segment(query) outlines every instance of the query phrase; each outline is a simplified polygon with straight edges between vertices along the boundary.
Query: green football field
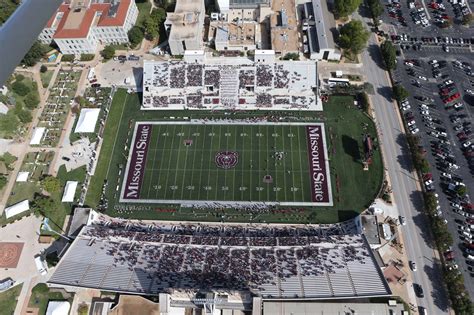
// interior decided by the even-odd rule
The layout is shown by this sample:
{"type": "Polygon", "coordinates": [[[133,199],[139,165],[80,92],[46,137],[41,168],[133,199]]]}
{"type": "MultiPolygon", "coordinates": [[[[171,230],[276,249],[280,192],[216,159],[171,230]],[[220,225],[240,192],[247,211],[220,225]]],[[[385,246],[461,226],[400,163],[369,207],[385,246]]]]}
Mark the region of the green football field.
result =
{"type": "MultiPolygon", "coordinates": [[[[135,147],[141,147],[138,143],[137,126],[131,141],[131,150],[122,186],[121,200],[131,202],[159,203],[204,201],[233,202],[274,202],[283,204],[316,205],[313,201],[308,151],[308,139],[306,125],[285,123],[273,124],[228,124],[176,123],[168,124],[151,122],[146,153],[139,157],[139,165],[131,157],[135,147]],[[126,187],[133,177],[133,172],[136,168],[141,175],[135,178],[139,186],[135,198],[129,199],[126,187]]],[[[142,125],[148,123],[136,123],[142,125]]]]}

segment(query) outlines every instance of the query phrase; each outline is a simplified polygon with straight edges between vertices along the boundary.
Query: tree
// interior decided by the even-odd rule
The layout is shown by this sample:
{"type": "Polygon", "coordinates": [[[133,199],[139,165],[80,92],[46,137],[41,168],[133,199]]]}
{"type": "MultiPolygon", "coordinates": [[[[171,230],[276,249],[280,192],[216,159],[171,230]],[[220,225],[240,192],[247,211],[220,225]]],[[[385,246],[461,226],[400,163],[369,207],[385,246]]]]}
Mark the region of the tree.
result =
{"type": "Polygon", "coordinates": [[[4,188],[7,183],[7,177],[3,176],[5,175],[0,175],[0,190],[4,188]]]}
{"type": "Polygon", "coordinates": [[[143,22],[143,30],[145,34],[145,36],[148,40],[152,40],[158,37],[159,33],[160,25],[162,25],[166,17],[166,11],[162,8],[159,7],[152,10],[151,14],[148,17],[147,16],[143,22]]]}
{"type": "Polygon", "coordinates": [[[37,217],[42,216],[49,218],[55,213],[56,209],[56,207],[54,201],[51,197],[40,194],[35,194],[34,198],[31,205],[31,208],[33,212],[37,217]]]}
{"type": "Polygon", "coordinates": [[[32,116],[30,112],[31,111],[24,110],[20,110],[17,114],[17,115],[19,119],[22,123],[30,123],[32,120],[32,116]]]}
{"type": "Polygon", "coordinates": [[[4,23],[15,10],[17,6],[18,6],[20,1],[18,0],[3,0],[5,1],[0,1],[0,25],[4,23]]]}
{"type": "Polygon", "coordinates": [[[361,52],[365,47],[369,38],[370,34],[364,27],[361,21],[357,20],[353,20],[341,27],[340,32],[339,39],[339,43],[342,48],[349,51],[353,54],[357,54],[361,52]]]}
{"type": "Polygon", "coordinates": [[[462,19],[462,24],[466,26],[468,26],[473,23],[472,22],[474,18],[472,13],[467,13],[469,14],[464,15],[462,19]]]}
{"type": "Polygon", "coordinates": [[[344,18],[353,13],[360,5],[362,1],[363,0],[335,0],[334,6],[335,14],[337,18],[344,18]]]}
{"type": "Polygon", "coordinates": [[[160,23],[166,19],[166,12],[163,8],[159,7],[158,8],[154,8],[151,13],[152,18],[160,22],[160,23]]]}
{"type": "Polygon", "coordinates": [[[383,7],[380,2],[380,0],[368,0],[368,4],[371,15],[375,22],[381,16],[384,11],[383,7]]]}
{"type": "Polygon", "coordinates": [[[300,57],[298,53],[288,53],[281,59],[286,60],[299,60],[300,57]]]}
{"type": "Polygon", "coordinates": [[[361,107],[365,113],[368,113],[369,111],[369,106],[370,104],[368,94],[365,92],[360,92],[359,94],[358,92],[357,98],[359,102],[361,107]]]}
{"type": "Polygon", "coordinates": [[[438,205],[436,196],[434,193],[430,192],[425,192],[423,198],[424,198],[425,206],[426,209],[428,213],[434,214],[434,213],[436,210],[437,205],[438,205]]]}
{"type": "Polygon", "coordinates": [[[459,196],[463,196],[467,193],[467,189],[466,186],[462,185],[460,185],[456,187],[456,192],[459,196]]]}
{"type": "Polygon", "coordinates": [[[30,92],[30,88],[23,83],[19,81],[15,81],[12,85],[12,88],[13,92],[14,92],[20,96],[25,96],[30,92]]]}
{"type": "Polygon", "coordinates": [[[48,71],[48,69],[46,65],[41,65],[40,70],[41,73],[44,73],[48,71]]]}
{"type": "Polygon", "coordinates": [[[156,38],[158,35],[159,25],[157,21],[150,16],[149,16],[144,20],[143,25],[145,32],[145,36],[148,40],[152,40],[156,38]]]}
{"type": "Polygon", "coordinates": [[[133,26],[128,33],[128,37],[132,47],[135,47],[143,40],[144,36],[143,30],[138,26],[133,26]]]}
{"type": "Polygon", "coordinates": [[[61,187],[61,184],[59,179],[55,177],[51,176],[47,176],[42,179],[41,184],[42,188],[50,193],[54,193],[59,191],[61,187]]]}
{"type": "Polygon", "coordinates": [[[80,61],[90,61],[94,59],[95,55],[96,54],[81,54],[80,57],[80,61]]]}
{"type": "Polygon", "coordinates": [[[34,66],[44,55],[47,51],[48,50],[48,46],[44,45],[37,41],[32,45],[32,46],[25,56],[23,58],[21,62],[21,64],[28,66],[34,66]]]}
{"type": "Polygon", "coordinates": [[[396,50],[391,41],[387,40],[382,43],[381,47],[381,51],[384,62],[387,69],[388,70],[394,70],[396,67],[396,50]]]}
{"type": "Polygon", "coordinates": [[[106,60],[108,60],[114,57],[115,55],[115,48],[113,46],[109,45],[104,48],[105,49],[101,51],[101,56],[106,60]]]}
{"type": "Polygon", "coordinates": [[[397,84],[398,85],[393,86],[393,95],[394,99],[400,102],[408,97],[409,95],[408,91],[401,85],[397,84]]]}
{"type": "Polygon", "coordinates": [[[31,110],[35,108],[36,108],[39,103],[39,101],[38,97],[36,93],[30,93],[25,97],[24,102],[26,107],[31,110]]]}
{"type": "Polygon", "coordinates": [[[63,54],[61,58],[61,62],[73,62],[75,58],[75,55],[71,54],[63,54]]]}
{"type": "Polygon", "coordinates": [[[25,76],[21,74],[19,74],[15,76],[15,80],[18,82],[22,82],[25,78],[25,76]]]}

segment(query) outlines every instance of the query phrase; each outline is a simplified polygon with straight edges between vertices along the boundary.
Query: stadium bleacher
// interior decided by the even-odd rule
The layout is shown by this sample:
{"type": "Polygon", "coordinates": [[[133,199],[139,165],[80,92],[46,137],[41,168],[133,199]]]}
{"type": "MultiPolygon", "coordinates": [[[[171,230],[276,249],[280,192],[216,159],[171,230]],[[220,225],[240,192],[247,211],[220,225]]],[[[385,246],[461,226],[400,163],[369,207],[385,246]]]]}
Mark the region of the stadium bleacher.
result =
{"type": "Polygon", "coordinates": [[[187,63],[183,61],[144,61],[143,102],[142,109],[221,109],[225,110],[252,109],[291,110],[322,110],[322,105],[318,95],[318,83],[316,66],[315,62],[294,62],[282,61],[272,64],[249,64],[221,63],[217,64],[209,63],[205,64],[187,63]]]}
{"type": "Polygon", "coordinates": [[[311,298],[385,296],[391,293],[363,235],[347,234],[352,227],[344,224],[299,227],[293,226],[238,226],[140,223],[102,217],[93,224],[84,227],[56,268],[49,282],[53,284],[93,288],[112,291],[146,294],[156,294],[173,290],[213,290],[246,291],[268,298],[311,298]]]}

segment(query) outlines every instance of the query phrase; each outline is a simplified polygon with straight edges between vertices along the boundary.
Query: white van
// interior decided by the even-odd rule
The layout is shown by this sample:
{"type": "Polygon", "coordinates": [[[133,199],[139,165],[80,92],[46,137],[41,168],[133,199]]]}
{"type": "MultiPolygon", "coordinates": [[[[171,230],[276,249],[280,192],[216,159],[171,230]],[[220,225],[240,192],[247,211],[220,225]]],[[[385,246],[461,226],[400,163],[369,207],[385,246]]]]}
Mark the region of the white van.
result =
{"type": "Polygon", "coordinates": [[[38,271],[41,275],[45,275],[47,274],[47,270],[45,266],[44,262],[41,258],[40,256],[36,256],[35,259],[35,261],[36,267],[38,271]]]}

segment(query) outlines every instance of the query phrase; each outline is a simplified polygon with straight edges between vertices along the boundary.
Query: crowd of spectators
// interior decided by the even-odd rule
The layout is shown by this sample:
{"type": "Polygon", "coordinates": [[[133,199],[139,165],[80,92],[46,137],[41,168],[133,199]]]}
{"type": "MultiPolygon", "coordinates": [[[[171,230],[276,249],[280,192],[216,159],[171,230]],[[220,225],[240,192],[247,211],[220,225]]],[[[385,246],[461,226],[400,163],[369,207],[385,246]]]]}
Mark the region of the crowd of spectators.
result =
{"type": "Polygon", "coordinates": [[[287,88],[289,87],[290,75],[290,71],[284,69],[283,65],[276,64],[275,67],[275,88],[287,88]]]}
{"type": "Polygon", "coordinates": [[[255,71],[251,70],[241,70],[239,73],[239,88],[243,89],[247,87],[248,86],[252,86],[252,88],[255,84],[255,71]]]}
{"type": "Polygon", "coordinates": [[[203,65],[197,64],[191,64],[193,65],[188,65],[186,71],[187,85],[190,86],[202,86],[203,78],[203,65]]]}
{"type": "MultiPolygon", "coordinates": [[[[186,100],[184,104],[171,101],[167,107],[176,108],[240,109],[238,108],[254,109],[263,108],[308,109],[317,103],[317,97],[310,97],[314,93],[310,88],[316,84],[313,80],[310,67],[306,66],[293,67],[289,64],[276,63],[272,64],[241,65],[237,64],[197,64],[175,61],[152,64],[144,74],[144,108],[155,107],[155,102],[149,97],[165,95],[173,99],[181,97],[186,100]],[[190,94],[198,94],[202,97],[185,98],[190,94]],[[291,92],[283,94],[280,89],[286,89],[291,92]]],[[[156,104],[158,108],[163,106],[156,104]]]]}
{"type": "Polygon", "coordinates": [[[355,261],[363,265],[371,258],[368,247],[359,235],[345,235],[341,225],[321,226],[269,226],[178,224],[131,222],[101,216],[96,223],[85,228],[79,237],[97,242],[108,256],[113,256],[113,266],[126,266],[131,270],[138,267],[143,268],[147,273],[150,280],[155,278],[160,280],[159,290],[174,288],[211,289],[228,288],[239,290],[250,289],[264,291],[267,286],[283,285],[286,279],[335,273],[347,268],[347,263],[355,261]]]}
{"type": "Polygon", "coordinates": [[[257,65],[256,69],[257,82],[257,86],[260,87],[271,87],[273,82],[273,74],[272,67],[269,65],[257,65]]]}
{"type": "Polygon", "coordinates": [[[177,88],[181,89],[185,87],[186,85],[185,75],[186,73],[186,66],[185,64],[182,64],[178,65],[173,65],[170,70],[170,82],[169,87],[172,88],[177,88]]]}

